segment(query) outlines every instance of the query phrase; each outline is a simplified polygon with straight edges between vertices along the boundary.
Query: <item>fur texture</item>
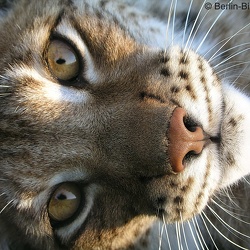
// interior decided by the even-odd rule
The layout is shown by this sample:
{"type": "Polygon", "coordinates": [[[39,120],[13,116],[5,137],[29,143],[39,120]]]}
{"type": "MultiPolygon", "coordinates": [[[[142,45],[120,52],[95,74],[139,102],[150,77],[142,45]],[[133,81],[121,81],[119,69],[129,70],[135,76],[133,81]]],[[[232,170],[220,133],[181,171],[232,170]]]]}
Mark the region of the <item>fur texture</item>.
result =
{"type": "Polygon", "coordinates": [[[249,80],[249,44],[250,10],[230,10],[206,10],[207,6],[201,1],[174,3],[166,0],[111,1],[99,0],[39,0],[0,1],[0,4],[0,179],[0,249],[156,249],[160,246],[164,249],[192,249],[201,247],[235,249],[236,245],[249,249],[249,226],[246,220],[250,206],[248,199],[249,186],[245,178],[250,172],[249,161],[250,143],[250,99],[233,86],[248,88],[249,80]],[[177,106],[187,111],[184,120],[186,128],[199,127],[204,131],[206,144],[197,156],[192,152],[183,158],[184,170],[176,174],[170,163],[170,122],[177,106]],[[77,200],[76,210],[70,201],[69,217],[62,206],[52,203],[53,199],[62,203],[66,200],[77,200]],[[66,64],[68,59],[77,70],[74,77],[66,80],[57,76],[76,72],[66,64]],[[59,211],[66,219],[55,220],[54,210],[59,211]],[[55,59],[59,49],[66,56],[55,59]],[[230,190],[231,199],[223,194],[230,190]],[[221,222],[226,222],[226,230],[221,222]],[[57,66],[50,63],[54,60],[57,66]]]}

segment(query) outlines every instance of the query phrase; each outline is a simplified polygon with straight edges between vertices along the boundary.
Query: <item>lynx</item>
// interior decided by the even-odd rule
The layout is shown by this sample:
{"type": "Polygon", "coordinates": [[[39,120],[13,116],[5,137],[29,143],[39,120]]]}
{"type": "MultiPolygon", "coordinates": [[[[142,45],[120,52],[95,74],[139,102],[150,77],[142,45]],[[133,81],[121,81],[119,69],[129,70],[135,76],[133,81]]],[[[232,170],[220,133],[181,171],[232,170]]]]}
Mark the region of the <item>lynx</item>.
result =
{"type": "Polygon", "coordinates": [[[241,1],[137,0],[0,0],[0,233],[0,250],[19,249],[180,249],[250,249],[249,191],[250,155],[250,101],[247,92],[250,81],[250,10],[241,1]]]}

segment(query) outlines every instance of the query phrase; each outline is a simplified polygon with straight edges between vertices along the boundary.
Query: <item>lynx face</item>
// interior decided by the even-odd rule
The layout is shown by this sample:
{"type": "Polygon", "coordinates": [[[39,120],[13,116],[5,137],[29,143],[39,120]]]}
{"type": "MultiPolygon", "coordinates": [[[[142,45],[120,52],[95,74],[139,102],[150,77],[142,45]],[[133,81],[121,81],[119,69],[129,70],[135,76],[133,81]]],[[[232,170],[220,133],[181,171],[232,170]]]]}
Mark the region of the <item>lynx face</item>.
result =
{"type": "MultiPolygon", "coordinates": [[[[0,32],[0,204],[0,230],[2,234],[0,246],[5,249],[124,249],[135,246],[137,239],[150,227],[153,220],[158,217],[168,223],[186,221],[201,213],[214,195],[249,173],[249,159],[250,117],[247,111],[250,107],[248,98],[234,89],[225,77],[216,71],[216,66],[208,60],[220,53],[221,44],[203,48],[201,54],[187,46],[188,35],[183,44],[166,39],[166,29],[171,34],[178,31],[121,1],[22,1],[11,2],[11,8],[3,11],[0,32]]],[[[203,43],[203,36],[199,41],[198,49],[203,43]]],[[[141,242],[141,248],[149,245],[141,242]]],[[[220,63],[225,59],[219,57],[220,63]]]]}

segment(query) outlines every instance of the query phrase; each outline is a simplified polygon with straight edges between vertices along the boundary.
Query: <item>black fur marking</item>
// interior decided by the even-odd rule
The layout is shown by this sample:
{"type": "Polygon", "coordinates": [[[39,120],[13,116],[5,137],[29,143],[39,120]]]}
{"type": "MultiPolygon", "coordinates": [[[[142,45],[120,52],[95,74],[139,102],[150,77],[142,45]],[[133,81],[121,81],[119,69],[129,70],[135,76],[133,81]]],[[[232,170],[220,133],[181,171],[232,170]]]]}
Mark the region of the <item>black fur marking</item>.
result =
{"type": "Polygon", "coordinates": [[[171,187],[174,188],[178,187],[178,184],[173,181],[171,181],[170,184],[171,187]]]}
{"type": "Polygon", "coordinates": [[[163,68],[162,70],[161,68],[160,74],[164,76],[165,77],[169,77],[171,74],[168,68],[163,68]]]}
{"type": "Polygon", "coordinates": [[[231,118],[229,122],[229,124],[233,127],[235,127],[237,124],[236,120],[233,118],[231,118]]]}
{"type": "Polygon", "coordinates": [[[153,95],[155,94],[150,94],[145,92],[141,92],[140,95],[140,99],[144,100],[148,99],[152,99],[157,101],[161,103],[165,103],[165,101],[159,96],[153,95]]]}
{"type": "Polygon", "coordinates": [[[188,59],[184,56],[186,55],[183,55],[180,60],[180,64],[188,64],[188,59]]]}
{"type": "Polygon", "coordinates": [[[226,160],[229,166],[230,165],[231,166],[235,164],[235,160],[233,155],[230,153],[228,153],[226,157],[226,160]]]}
{"type": "Polygon", "coordinates": [[[164,64],[168,62],[170,59],[166,52],[162,51],[164,52],[161,52],[160,56],[161,58],[160,59],[160,63],[164,63],[164,64]]]}
{"type": "Polygon", "coordinates": [[[179,204],[183,203],[184,200],[183,197],[178,196],[174,198],[174,203],[179,204]]]}
{"type": "Polygon", "coordinates": [[[186,88],[187,91],[191,91],[192,89],[190,85],[187,85],[186,88]]]}
{"type": "Polygon", "coordinates": [[[205,84],[206,82],[206,80],[204,76],[203,75],[200,79],[201,83],[205,84]]]}
{"type": "Polygon", "coordinates": [[[189,78],[189,74],[188,73],[184,71],[180,71],[179,73],[179,77],[181,77],[183,79],[187,80],[189,78]]]}
{"type": "Polygon", "coordinates": [[[159,197],[157,200],[157,204],[161,206],[162,204],[163,206],[166,201],[166,198],[164,197],[159,197]]]}
{"type": "Polygon", "coordinates": [[[180,89],[178,86],[175,86],[171,87],[170,91],[173,93],[177,93],[181,90],[180,89]]]}

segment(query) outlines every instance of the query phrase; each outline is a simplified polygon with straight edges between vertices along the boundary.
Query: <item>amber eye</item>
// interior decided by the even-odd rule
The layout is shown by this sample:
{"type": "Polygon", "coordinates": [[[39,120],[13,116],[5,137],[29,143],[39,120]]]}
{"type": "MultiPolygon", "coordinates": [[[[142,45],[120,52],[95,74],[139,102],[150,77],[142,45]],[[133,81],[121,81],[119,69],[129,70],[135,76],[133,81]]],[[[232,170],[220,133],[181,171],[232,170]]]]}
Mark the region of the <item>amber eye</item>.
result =
{"type": "Polygon", "coordinates": [[[78,56],[72,46],[71,46],[67,43],[60,40],[53,40],[49,45],[47,52],[47,59],[49,68],[51,72],[54,76],[60,80],[65,81],[69,81],[73,80],[78,76],[80,68],[78,56]]]}
{"type": "Polygon", "coordinates": [[[80,205],[81,199],[81,193],[77,185],[73,183],[64,183],[57,188],[52,195],[48,206],[48,213],[50,218],[55,221],[60,222],[64,221],[72,217],[77,211],[80,205]]]}

